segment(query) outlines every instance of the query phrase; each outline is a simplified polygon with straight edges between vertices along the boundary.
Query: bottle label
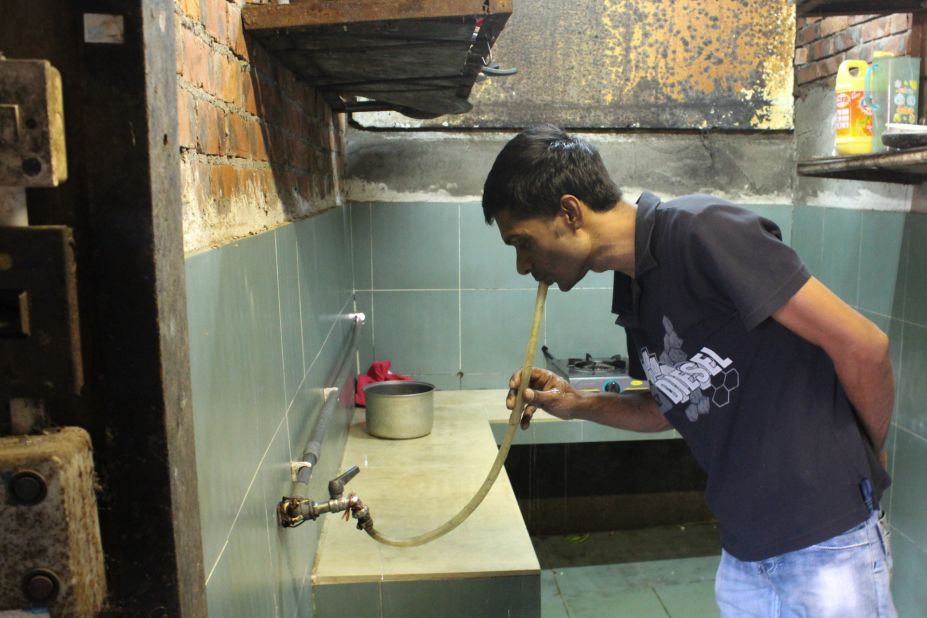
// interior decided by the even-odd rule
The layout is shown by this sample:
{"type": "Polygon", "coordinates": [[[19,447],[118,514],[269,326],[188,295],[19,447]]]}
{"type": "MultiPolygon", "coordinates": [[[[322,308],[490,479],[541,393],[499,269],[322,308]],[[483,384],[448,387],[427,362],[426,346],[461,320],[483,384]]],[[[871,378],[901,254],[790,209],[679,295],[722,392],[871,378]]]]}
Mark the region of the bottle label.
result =
{"type": "Polygon", "coordinates": [[[915,78],[915,80],[895,80],[892,86],[892,107],[891,122],[898,123],[917,124],[918,82],[915,78]]]}
{"type": "Polygon", "coordinates": [[[865,103],[864,91],[859,90],[836,93],[836,133],[838,138],[872,137],[872,117],[871,108],[865,103]]]}

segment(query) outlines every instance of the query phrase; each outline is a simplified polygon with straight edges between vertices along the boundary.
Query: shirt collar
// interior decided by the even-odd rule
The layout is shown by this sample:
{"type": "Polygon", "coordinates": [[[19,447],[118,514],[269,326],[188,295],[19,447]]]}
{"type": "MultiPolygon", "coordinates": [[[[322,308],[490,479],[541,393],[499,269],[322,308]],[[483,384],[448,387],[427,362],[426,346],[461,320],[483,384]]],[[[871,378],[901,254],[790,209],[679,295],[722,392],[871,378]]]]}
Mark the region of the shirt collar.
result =
{"type": "Polygon", "coordinates": [[[641,290],[639,285],[640,277],[659,265],[653,255],[652,241],[655,223],[655,211],[661,202],[657,196],[646,191],[638,198],[635,228],[635,279],[619,271],[614,271],[614,279],[612,305],[612,312],[617,315],[616,323],[627,328],[636,328],[639,323],[638,313],[641,290]]]}
{"type": "Polygon", "coordinates": [[[643,192],[637,201],[637,207],[635,234],[635,275],[639,277],[659,265],[653,254],[652,240],[655,223],[655,210],[662,202],[655,194],[648,192],[643,192]]]}

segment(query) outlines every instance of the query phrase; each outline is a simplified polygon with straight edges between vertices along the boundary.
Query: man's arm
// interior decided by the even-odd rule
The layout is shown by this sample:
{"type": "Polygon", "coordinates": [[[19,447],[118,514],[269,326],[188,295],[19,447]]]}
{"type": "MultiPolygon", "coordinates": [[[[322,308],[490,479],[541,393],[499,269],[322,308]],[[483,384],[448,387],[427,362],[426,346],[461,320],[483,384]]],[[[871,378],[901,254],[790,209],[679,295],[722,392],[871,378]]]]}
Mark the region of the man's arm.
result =
{"type": "Polygon", "coordinates": [[[790,300],[773,314],[774,319],[796,334],[822,348],[833,361],[837,375],[867,434],[877,452],[882,450],[889,429],[894,399],[894,382],[890,357],[888,337],[874,324],[850,307],[813,276],[799,290],[790,300]]]}
{"type": "Polygon", "coordinates": [[[656,432],[671,429],[671,424],[660,410],[655,400],[649,391],[633,391],[621,393],[578,393],[578,405],[573,409],[571,418],[587,420],[605,425],[638,432],[656,432]]]}
{"type": "MultiPolygon", "coordinates": [[[[529,387],[525,392],[525,409],[521,423],[522,428],[526,428],[535,410],[540,408],[561,419],[581,419],[627,430],[642,432],[655,432],[670,429],[671,425],[662,413],[652,395],[644,390],[621,393],[586,393],[574,390],[566,380],[547,370],[533,368],[529,387]]],[[[520,382],[520,372],[516,372],[510,381],[510,389],[506,402],[508,409],[514,409],[517,388],[520,382]]]]}

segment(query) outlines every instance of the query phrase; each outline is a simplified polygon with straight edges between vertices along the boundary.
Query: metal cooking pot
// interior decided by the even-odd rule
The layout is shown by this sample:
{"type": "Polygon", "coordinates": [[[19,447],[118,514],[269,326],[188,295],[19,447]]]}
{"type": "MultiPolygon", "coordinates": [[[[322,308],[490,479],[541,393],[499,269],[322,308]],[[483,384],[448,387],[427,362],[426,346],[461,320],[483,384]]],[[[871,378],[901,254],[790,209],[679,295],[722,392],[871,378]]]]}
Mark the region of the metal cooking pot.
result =
{"type": "Polygon", "coordinates": [[[377,437],[393,439],[406,439],[420,437],[430,433],[433,425],[433,417],[434,385],[425,382],[413,381],[385,381],[367,385],[364,389],[366,401],[366,420],[368,433],[377,437]]]}

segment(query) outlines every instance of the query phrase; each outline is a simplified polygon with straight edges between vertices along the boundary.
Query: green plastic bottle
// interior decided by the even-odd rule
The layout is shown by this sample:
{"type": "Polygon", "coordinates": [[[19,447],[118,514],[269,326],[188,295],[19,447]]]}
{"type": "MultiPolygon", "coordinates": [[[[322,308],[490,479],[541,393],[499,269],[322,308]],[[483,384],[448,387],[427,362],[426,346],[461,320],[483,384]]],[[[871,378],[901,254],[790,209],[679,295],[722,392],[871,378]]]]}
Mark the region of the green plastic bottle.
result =
{"type": "Polygon", "coordinates": [[[865,97],[866,105],[871,109],[872,119],[872,143],[871,152],[876,153],[884,151],[886,147],[882,144],[881,137],[885,130],[888,122],[890,111],[889,86],[889,63],[895,54],[888,52],[878,52],[873,53],[873,59],[866,74],[865,91],[865,97]]]}
{"type": "Polygon", "coordinates": [[[873,60],[866,74],[866,105],[871,108],[872,118],[872,152],[881,152],[887,149],[882,143],[881,137],[889,123],[904,124],[918,124],[918,101],[920,70],[920,58],[905,56],[896,56],[887,52],[875,52],[873,60]]]}
{"type": "Polygon", "coordinates": [[[918,100],[920,69],[920,58],[904,56],[889,59],[888,85],[889,89],[890,107],[888,123],[918,124],[918,100]]]}

